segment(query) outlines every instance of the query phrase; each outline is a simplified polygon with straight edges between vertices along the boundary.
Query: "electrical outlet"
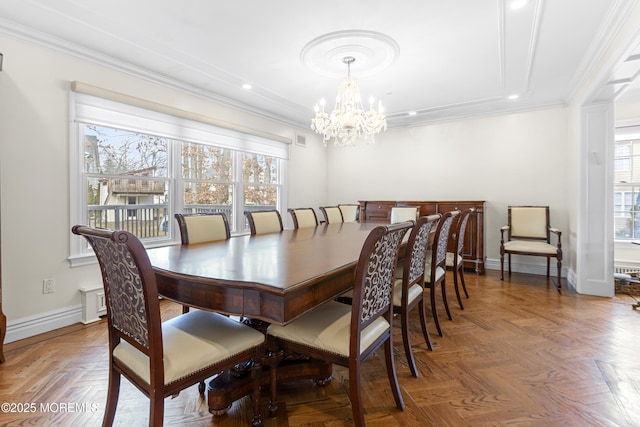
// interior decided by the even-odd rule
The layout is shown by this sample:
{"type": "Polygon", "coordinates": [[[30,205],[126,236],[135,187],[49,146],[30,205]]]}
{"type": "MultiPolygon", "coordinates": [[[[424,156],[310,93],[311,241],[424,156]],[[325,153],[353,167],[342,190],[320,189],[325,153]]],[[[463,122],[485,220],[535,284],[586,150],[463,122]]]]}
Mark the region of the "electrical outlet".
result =
{"type": "Polygon", "coordinates": [[[56,292],[55,291],[55,279],[51,278],[47,279],[43,279],[43,294],[52,293],[56,292]]]}

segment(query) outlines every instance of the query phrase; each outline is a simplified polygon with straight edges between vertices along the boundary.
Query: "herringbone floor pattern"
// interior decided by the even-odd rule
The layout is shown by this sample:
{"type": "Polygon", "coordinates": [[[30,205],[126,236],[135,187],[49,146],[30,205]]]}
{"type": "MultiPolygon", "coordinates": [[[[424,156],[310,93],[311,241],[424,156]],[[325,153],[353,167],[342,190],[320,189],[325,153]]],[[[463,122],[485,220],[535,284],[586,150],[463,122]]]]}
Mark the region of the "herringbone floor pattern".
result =
{"type": "MultiPolygon", "coordinates": [[[[640,426],[640,311],[631,310],[634,297],[618,295],[613,299],[577,295],[566,291],[561,295],[542,277],[515,274],[501,283],[496,272],[490,271],[484,276],[466,273],[470,297],[460,311],[451,288],[448,294],[455,320],[449,321],[443,311],[441,316],[445,337],[441,338],[432,332],[435,348],[431,353],[420,340],[419,323],[415,323],[413,342],[420,378],[412,378],[406,365],[399,330],[396,335],[396,364],[406,409],[397,412],[387,382],[382,355],[377,355],[365,363],[363,392],[367,426],[640,426]]],[[[7,345],[5,349],[7,361],[0,366],[0,403],[5,402],[0,413],[0,426],[97,426],[101,424],[106,395],[107,373],[107,340],[105,322],[87,326],[75,326],[41,337],[7,345]]],[[[265,394],[263,415],[266,426],[352,426],[346,371],[336,366],[332,383],[322,388],[306,380],[279,386],[279,400],[286,402],[286,407],[275,420],[268,417],[265,394]]],[[[166,399],[165,425],[184,426],[237,426],[249,424],[250,407],[248,398],[236,402],[228,414],[221,417],[211,417],[195,386],[173,399],[166,399]]],[[[148,422],[148,400],[137,390],[123,379],[115,425],[144,427],[148,422]]],[[[177,315],[181,308],[174,303],[162,302],[163,316],[177,315]]]]}

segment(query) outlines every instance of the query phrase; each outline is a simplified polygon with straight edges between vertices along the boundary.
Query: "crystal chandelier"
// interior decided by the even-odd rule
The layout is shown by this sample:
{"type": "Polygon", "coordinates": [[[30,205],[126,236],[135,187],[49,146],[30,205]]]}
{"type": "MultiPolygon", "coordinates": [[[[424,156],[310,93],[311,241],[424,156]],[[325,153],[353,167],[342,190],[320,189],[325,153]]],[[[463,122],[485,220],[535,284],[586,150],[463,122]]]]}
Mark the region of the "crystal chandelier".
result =
{"type": "Polygon", "coordinates": [[[362,141],[374,143],[374,135],[387,128],[386,120],[382,110],[382,104],[379,100],[377,108],[374,108],[374,98],[370,97],[370,105],[368,110],[364,110],[356,80],[350,76],[350,67],[356,58],[348,56],[342,60],[347,66],[347,77],[341,81],[339,86],[334,109],[329,116],[325,111],[325,103],[323,98],[315,107],[315,116],[312,120],[311,129],[322,135],[325,146],[329,140],[333,139],[335,145],[346,146],[353,146],[362,141]]]}

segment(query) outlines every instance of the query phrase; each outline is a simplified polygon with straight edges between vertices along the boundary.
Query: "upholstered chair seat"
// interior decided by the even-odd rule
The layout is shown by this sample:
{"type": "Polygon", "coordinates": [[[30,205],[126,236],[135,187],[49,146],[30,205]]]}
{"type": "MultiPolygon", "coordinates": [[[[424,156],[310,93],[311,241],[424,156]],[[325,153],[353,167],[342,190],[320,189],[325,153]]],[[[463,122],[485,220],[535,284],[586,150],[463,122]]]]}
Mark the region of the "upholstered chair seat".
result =
{"type": "Polygon", "coordinates": [[[432,256],[432,251],[427,251],[427,259],[425,265],[425,271],[429,273],[425,275],[425,279],[426,283],[430,283],[433,278],[436,283],[440,281],[446,274],[446,269],[441,266],[437,266],[435,270],[433,276],[431,272],[432,256]]]}
{"type": "MultiPolygon", "coordinates": [[[[249,347],[262,345],[264,341],[264,335],[259,332],[240,323],[215,313],[200,310],[196,310],[162,323],[162,330],[164,377],[164,384],[167,385],[190,376],[204,368],[218,364],[249,347]]],[[[150,365],[148,356],[137,349],[126,341],[122,341],[113,349],[113,357],[118,360],[121,365],[125,366],[138,375],[148,384],[150,383],[150,365]]]]}
{"type": "Polygon", "coordinates": [[[455,265],[456,261],[458,263],[463,262],[463,257],[459,255],[449,252],[446,255],[446,266],[451,268],[455,265]]]}
{"type": "Polygon", "coordinates": [[[530,252],[534,253],[555,255],[557,252],[557,247],[547,243],[543,242],[526,241],[513,241],[505,242],[504,247],[505,251],[511,251],[530,252]]]}
{"type": "MultiPolygon", "coordinates": [[[[350,332],[352,306],[346,304],[330,301],[297,320],[292,322],[285,327],[277,325],[271,325],[268,331],[270,336],[297,342],[310,347],[329,352],[345,357],[349,357],[350,332]]],[[[360,333],[361,352],[365,350],[370,346],[390,328],[389,323],[383,318],[378,318],[360,333]]]]}
{"type": "MultiPolygon", "coordinates": [[[[396,279],[394,287],[394,297],[393,301],[394,305],[400,307],[402,302],[402,297],[403,293],[402,286],[402,279],[396,279]]],[[[411,303],[423,294],[424,290],[423,285],[415,284],[408,289],[408,302],[411,303]]]]}

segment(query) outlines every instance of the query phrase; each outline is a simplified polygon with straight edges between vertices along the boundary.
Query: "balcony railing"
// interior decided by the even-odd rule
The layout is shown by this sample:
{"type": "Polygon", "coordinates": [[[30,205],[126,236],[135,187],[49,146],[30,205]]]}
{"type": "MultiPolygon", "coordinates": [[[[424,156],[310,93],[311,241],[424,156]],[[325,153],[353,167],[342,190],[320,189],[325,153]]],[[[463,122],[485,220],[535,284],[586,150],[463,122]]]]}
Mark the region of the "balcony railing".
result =
{"type": "MultiPolygon", "coordinates": [[[[114,230],[125,230],[130,232],[142,239],[168,238],[170,225],[174,220],[169,215],[169,211],[167,205],[88,205],[89,226],[114,230]]],[[[233,210],[231,205],[207,205],[193,204],[185,206],[184,213],[210,213],[221,212],[226,215],[229,221],[233,221],[233,210]]],[[[252,206],[245,206],[243,210],[250,210],[275,209],[275,206],[252,206]]]]}
{"type": "Polygon", "coordinates": [[[159,181],[145,180],[130,178],[117,178],[113,179],[110,179],[108,184],[111,193],[116,194],[165,194],[165,181],[159,181]]]}

